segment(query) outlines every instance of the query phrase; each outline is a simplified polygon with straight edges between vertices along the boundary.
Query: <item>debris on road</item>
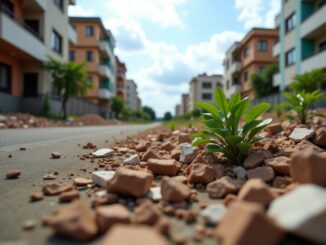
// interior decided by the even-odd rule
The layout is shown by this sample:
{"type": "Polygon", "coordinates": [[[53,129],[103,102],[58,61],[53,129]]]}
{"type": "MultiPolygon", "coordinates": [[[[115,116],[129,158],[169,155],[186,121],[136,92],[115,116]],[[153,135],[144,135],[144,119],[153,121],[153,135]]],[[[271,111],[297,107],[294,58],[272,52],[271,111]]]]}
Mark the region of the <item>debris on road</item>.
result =
{"type": "Polygon", "coordinates": [[[22,173],[18,170],[13,170],[6,173],[6,178],[9,179],[14,179],[18,178],[21,174],[22,173]]]}
{"type": "Polygon", "coordinates": [[[57,152],[52,152],[51,155],[52,159],[60,159],[61,157],[61,153],[57,152]]]}

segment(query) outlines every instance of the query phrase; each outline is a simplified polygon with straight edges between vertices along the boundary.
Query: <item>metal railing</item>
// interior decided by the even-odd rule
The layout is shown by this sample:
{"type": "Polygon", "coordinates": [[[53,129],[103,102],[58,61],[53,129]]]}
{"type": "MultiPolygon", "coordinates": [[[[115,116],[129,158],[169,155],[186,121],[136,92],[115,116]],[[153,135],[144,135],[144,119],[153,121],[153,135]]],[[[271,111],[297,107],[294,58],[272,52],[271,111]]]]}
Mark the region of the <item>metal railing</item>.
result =
{"type": "Polygon", "coordinates": [[[20,26],[30,33],[42,42],[44,42],[44,38],[32,28],[25,23],[21,20],[16,17],[13,12],[12,12],[7,8],[3,6],[0,3],[0,13],[3,13],[10,18],[18,25],[20,26]]]}

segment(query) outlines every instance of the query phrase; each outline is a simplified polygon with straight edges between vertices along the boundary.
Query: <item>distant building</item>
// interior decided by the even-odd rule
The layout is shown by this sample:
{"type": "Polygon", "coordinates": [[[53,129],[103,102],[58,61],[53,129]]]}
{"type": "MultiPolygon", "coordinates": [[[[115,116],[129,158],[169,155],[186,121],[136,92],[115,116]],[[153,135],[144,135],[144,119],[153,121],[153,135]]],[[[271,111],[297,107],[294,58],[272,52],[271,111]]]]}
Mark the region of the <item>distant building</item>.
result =
{"type": "Polygon", "coordinates": [[[273,55],[273,47],[278,39],[278,31],[274,29],[258,28],[254,28],[249,31],[245,37],[239,42],[234,43],[227,52],[223,63],[224,67],[224,73],[225,77],[223,81],[223,87],[228,97],[232,95],[235,91],[240,91],[242,96],[253,96],[250,78],[251,74],[261,72],[269,65],[277,61],[273,55]]]}
{"type": "Polygon", "coordinates": [[[181,114],[183,115],[187,113],[188,111],[189,113],[189,94],[182,94],[181,99],[181,114]]]}
{"type": "Polygon", "coordinates": [[[138,92],[137,91],[137,85],[134,80],[127,80],[128,85],[127,86],[127,106],[130,110],[135,111],[137,111],[138,108],[137,103],[138,92]]]}
{"type": "Polygon", "coordinates": [[[70,60],[79,63],[86,63],[86,70],[89,81],[93,84],[93,89],[89,90],[86,95],[87,98],[99,105],[102,116],[109,117],[111,112],[110,105],[110,99],[114,96],[115,78],[115,64],[114,49],[115,41],[110,31],[106,30],[100,18],[96,17],[71,17],[70,21],[77,33],[77,44],[71,44],[69,54],[70,60]]]}
{"type": "Polygon", "coordinates": [[[116,56],[115,60],[116,64],[116,96],[121,99],[125,102],[125,106],[127,106],[127,101],[128,83],[126,77],[127,68],[125,64],[126,63],[121,62],[117,56],[116,56]]]}
{"type": "Polygon", "coordinates": [[[181,104],[177,104],[175,107],[175,116],[181,116],[182,114],[182,109],[181,104]]]}
{"type": "Polygon", "coordinates": [[[210,103],[214,104],[214,94],[216,90],[218,87],[222,87],[222,82],[223,76],[221,75],[208,75],[204,73],[193,78],[190,82],[190,86],[188,111],[192,111],[196,108],[194,104],[196,102],[201,101],[210,103]]]}
{"type": "Polygon", "coordinates": [[[279,86],[282,92],[291,82],[294,74],[301,74],[318,68],[321,69],[326,70],[326,0],[318,0],[310,1],[304,0],[288,1],[282,0],[280,13],[275,20],[277,28],[279,32],[279,42],[274,46],[273,53],[279,60],[280,73],[274,75],[273,82],[275,86],[279,86]]]}
{"type": "Polygon", "coordinates": [[[138,95],[137,97],[137,101],[136,106],[137,104],[136,109],[137,111],[141,111],[142,109],[142,101],[140,97],[138,95]]]}
{"type": "Polygon", "coordinates": [[[68,61],[68,53],[69,43],[76,43],[76,34],[73,28],[69,24],[69,19],[67,14],[69,5],[76,2],[71,0],[67,1],[11,0],[0,0],[0,106],[2,111],[22,111],[34,113],[40,113],[43,95],[52,94],[53,90],[51,77],[46,71],[41,68],[42,64],[50,57],[59,61],[68,61]]]}

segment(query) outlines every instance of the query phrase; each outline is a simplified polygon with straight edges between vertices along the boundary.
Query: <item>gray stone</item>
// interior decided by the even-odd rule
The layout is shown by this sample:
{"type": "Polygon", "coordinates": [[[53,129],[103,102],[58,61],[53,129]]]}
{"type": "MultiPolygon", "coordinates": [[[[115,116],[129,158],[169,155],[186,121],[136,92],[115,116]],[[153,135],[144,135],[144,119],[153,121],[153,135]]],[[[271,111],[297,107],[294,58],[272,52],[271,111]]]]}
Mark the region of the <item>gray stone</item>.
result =
{"type": "Polygon", "coordinates": [[[133,165],[138,165],[140,163],[140,159],[138,155],[139,154],[135,154],[131,156],[124,160],[124,164],[133,165]]]}
{"type": "Polygon", "coordinates": [[[191,163],[192,161],[195,157],[197,153],[196,147],[195,149],[191,144],[187,143],[183,143],[179,145],[180,152],[181,152],[179,160],[184,163],[191,163]]]}
{"type": "Polygon", "coordinates": [[[233,170],[233,171],[236,175],[238,179],[245,179],[247,175],[247,173],[245,169],[243,167],[239,166],[238,167],[234,167],[233,170]]]}
{"type": "Polygon", "coordinates": [[[217,204],[212,204],[208,206],[208,207],[201,211],[201,215],[204,220],[205,223],[209,225],[215,225],[219,223],[222,219],[224,216],[226,212],[226,209],[224,205],[220,203],[215,203],[217,204]]]}
{"type": "Polygon", "coordinates": [[[0,114],[0,122],[2,122],[6,121],[7,117],[0,114]]]}
{"type": "Polygon", "coordinates": [[[101,148],[103,149],[99,149],[92,153],[93,156],[99,158],[103,157],[112,156],[114,152],[114,150],[107,148],[101,148]]]}
{"type": "Polygon", "coordinates": [[[309,139],[313,137],[314,135],[314,131],[306,128],[295,128],[289,136],[289,138],[290,138],[296,142],[298,142],[304,139],[309,139]]]}
{"type": "Polygon", "coordinates": [[[278,224],[281,227],[285,230],[305,238],[321,244],[326,244],[326,234],[325,230],[326,224],[326,189],[316,185],[310,184],[306,184],[297,187],[292,191],[276,199],[271,203],[267,214],[274,219],[278,224]]]}
{"type": "Polygon", "coordinates": [[[148,197],[154,201],[160,201],[162,198],[161,191],[161,187],[151,187],[149,193],[148,192],[148,197]]]}
{"type": "Polygon", "coordinates": [[[0,122],[0,129],[2,129],[6,128],[6,125],[5,124],[0,122]]]}
{"type": "Polygon", "coordinates": [[[92,177],[93,183],[98,185],[104,188],[106,188],[107,184],[108,181],[112,179],[115,174],[115,171],[96,171],[92,173],[92,177]]]}

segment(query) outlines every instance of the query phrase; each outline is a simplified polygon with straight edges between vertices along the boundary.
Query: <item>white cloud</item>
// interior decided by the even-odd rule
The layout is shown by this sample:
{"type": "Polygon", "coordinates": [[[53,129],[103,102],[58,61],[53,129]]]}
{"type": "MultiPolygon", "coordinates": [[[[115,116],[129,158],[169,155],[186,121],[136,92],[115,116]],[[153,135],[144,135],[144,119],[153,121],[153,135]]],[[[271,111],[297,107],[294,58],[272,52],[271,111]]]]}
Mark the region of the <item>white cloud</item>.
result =
{"type": "Polygon", "coordinates": [[[95,13],[94,9],[88,8],[88,9],[81,7],[83,6],[77,5],[70,5],[68,9],[68,12],[69,16],[73,16],[84,17],[94,16],[95,14],[95,13]]]}
{"type": "Polygon", "coordinates": [[[222,63],[225,52],[233,42],[243,37],[242,33],[226,31],[212,35],[208,41],[189,45],[182,53],[174,44],[162,43],[155,43],[146,39],[146,44],[145,51],[153,62],[151,66],[140,69],[136,74],[130,74],[137,82],[140,94],[143,99],[144,104],[154,107],[158,115],[162,116],[167,111],[174,112],[174,106],[179,103],[181,93],[189,92],[189,82],[192,77],[200,73],[206,72],[209,74],[218,73],[222,73],[222,63]]]}
{"type": "Polygon", "coordinates": [[[183,24],[182,20],[177,10],[177,6],[182,4],[186,2],[186,0],[112,0],[107,3],[108,10],[113,13],[119,18],[127,19],[151,21],[151,22],[160,24],[160,26],[165,27],[169,27],[182,26],[183,24]]]}
{"type": "Polygon", "coordinates": [[[270,28],[274,27],[274,20],[275,16],[280,10],[280,0],[269,0],[267,5],[266,0],[235,0],[235,6],[240,12],[238,20],[244,22],[244,26],[247,30],[253,27],[266,27],[270,28]]]}

